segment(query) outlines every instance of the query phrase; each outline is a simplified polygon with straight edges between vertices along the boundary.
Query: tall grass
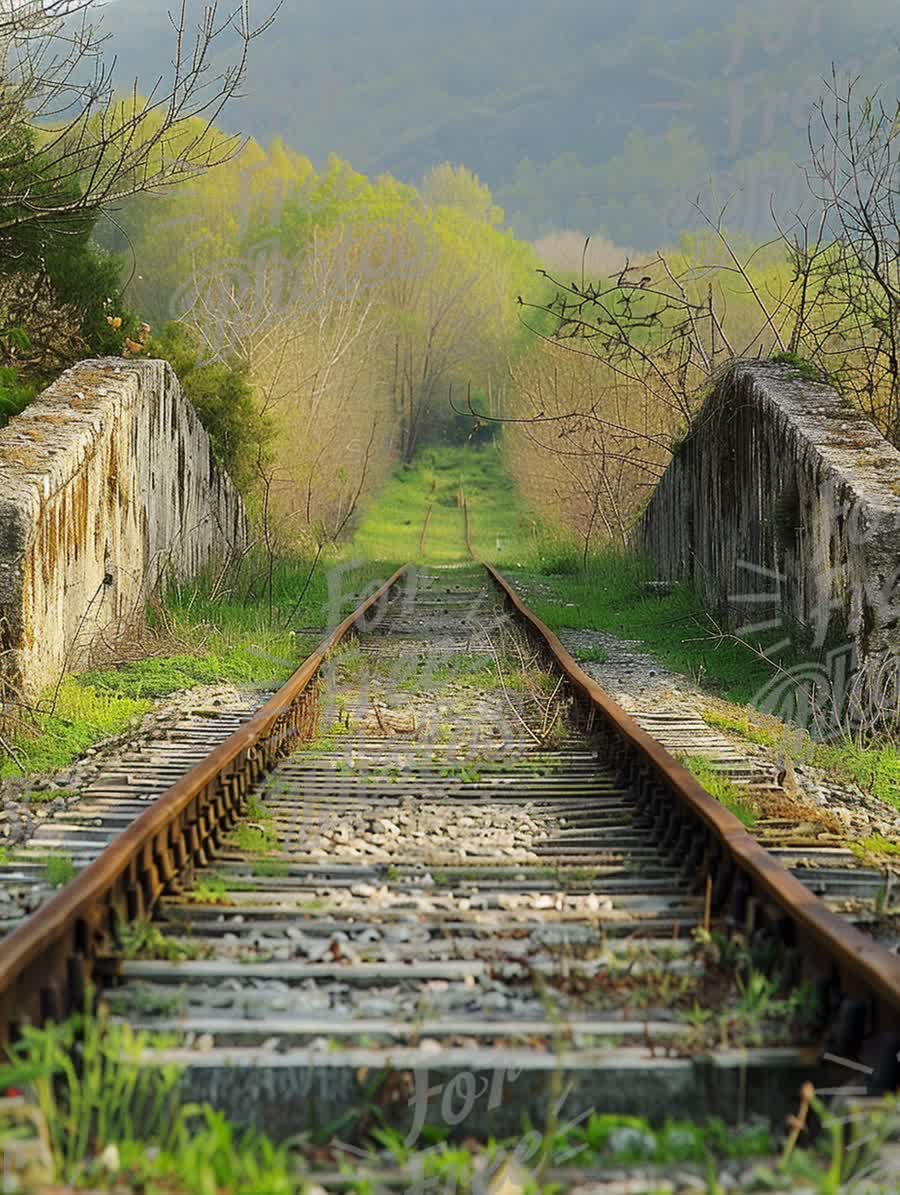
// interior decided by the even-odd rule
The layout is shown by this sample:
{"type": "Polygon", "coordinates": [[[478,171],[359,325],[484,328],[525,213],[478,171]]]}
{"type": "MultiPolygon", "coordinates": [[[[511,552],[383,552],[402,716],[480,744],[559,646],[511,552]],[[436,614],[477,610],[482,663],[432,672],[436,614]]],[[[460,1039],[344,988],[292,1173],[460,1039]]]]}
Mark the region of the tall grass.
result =
{"type": "MultiPolygon", "coordinates": [[[[29,1091],[38,1109],[50,1149],[53,1180],[94,1190],[124,1184],[126,1190],[177,1190],[180,1195],[203,1195],[226,1190],[233,1195],[290,1195],[299,1185],[289,1172],[288,1152],[252,1131],[240,1135],[224,1116],[207,1106],[183,1105],[179,1097],[180,1067],[147,1061],[145,1051],[159,1043],[123,1024],[112,1023],[101,1009],[97,1016],[80,1015],[61,1025],[51,1024],[39,1029],[27,1025],[10,1051],[10,1065],[0,1067],[0,1087],[29,1091]]],[[[15,1159],[14,1129],[4,1125],[0,1112],[0,1147],[9,1144],[8,1158],[15,1159]]]]}

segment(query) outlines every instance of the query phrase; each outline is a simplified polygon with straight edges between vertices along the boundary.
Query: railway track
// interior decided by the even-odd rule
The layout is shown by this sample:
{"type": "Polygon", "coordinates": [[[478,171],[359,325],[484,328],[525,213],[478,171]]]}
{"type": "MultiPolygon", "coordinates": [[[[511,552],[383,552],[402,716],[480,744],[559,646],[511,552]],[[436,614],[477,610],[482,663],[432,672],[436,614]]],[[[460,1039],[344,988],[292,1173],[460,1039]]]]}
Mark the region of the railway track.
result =
{"type": "MultiPolygon", "coordinates": [[[[460,569],[400,570],[336,629],[277,695],[202,758],[183,746],[188,771],[114,837],[72,882],[0,943],[0,1030],[11,1037],[23,1021],[60,1016],[83,1002],[89,981],[101,981],[112,1011],[135,1025],[173,1036],[160,1058],[185,1065],[187,1091],[278,1137],[343,1119],[363,1121],[373,1100],[414,1137],[424,1124],[447,1123],[462,1135],[519,1131],[523,1112],[540,1125],[563,1091],[566,1118],[597,1111],[739,1119],[755,1111],[777,1116],[793,1107],[802,1081],[895,1089],[900,1027],[900,965],[869,874],[815,847],[763,849],[668,753],[592,683],[495,570],[475,563],[460,569]]],[[[108,829],[139,812],[131,806],[108,829]]]]}

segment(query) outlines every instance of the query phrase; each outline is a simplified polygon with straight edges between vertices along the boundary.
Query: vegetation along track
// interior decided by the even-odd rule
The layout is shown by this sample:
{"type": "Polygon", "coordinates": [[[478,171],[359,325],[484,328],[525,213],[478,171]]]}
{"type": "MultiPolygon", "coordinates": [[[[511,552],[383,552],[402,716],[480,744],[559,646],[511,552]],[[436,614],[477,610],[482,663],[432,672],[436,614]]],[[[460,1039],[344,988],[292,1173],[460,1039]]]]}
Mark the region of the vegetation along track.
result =
{"type": "Polygon", "coordinates": [[[803,1080],[867,1083],[871,1090],[896,1087],[900,1023],[900,961],[890,947],[891,923],[874,917],[870,872],[834,866],[829,850],[768,853],[584,673],[492,567],[473,564],[457,568],[399,571],[337,628],[275,697],[175,783],[0,946],[0,1012],[7,1037],[26,1019],[57,1018],[82,1001],[91,978],[101,980],[114,1014],[174,1037],[159,1057],[185,1062],[188,1091],[277,1136],[344,1118],[375,1100],[409,1130],[434,1121],[477,1136],[517,1131],[524,1110],[539,1125],[563,1092],[566,1118],[593,1110],[658,1116],[786,1112],[803,1080]],[[834,912],[855,892],[865,931],[834,912]],[[822,900],[800,881],[814,875],[822,900]]]}

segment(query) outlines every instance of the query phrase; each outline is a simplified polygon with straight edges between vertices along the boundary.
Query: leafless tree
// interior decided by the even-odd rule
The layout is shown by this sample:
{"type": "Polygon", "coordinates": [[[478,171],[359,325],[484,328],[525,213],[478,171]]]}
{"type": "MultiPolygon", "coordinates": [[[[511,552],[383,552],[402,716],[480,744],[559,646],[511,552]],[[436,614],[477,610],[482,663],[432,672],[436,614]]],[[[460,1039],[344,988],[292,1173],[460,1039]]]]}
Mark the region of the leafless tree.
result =
{"type": "Polygon", "coordinates": [[[264,423],[277,431],[271,444],[260,444],[257,451],[255,508],[259,540],[267,562],[265,577],[257,578],[264,588],[272,621],[276,615],[273,588],[275,561],[299,548],[312,558],[307,586],[327,548],[338,541],[355,515],[366,492],[383,477],[390,463],[390,422],[385,416],[378,347],[384,323],[365,279],[355,275],[353,239],[344,227],[315,234],[302,254],[286,260],[276,244],[258,247],[242,261],[227,262],[195,276],[186,320],[209,352],[242,362],[253,381],[255,402],[264,423]]]}
{"type": "Polygon", "coordinates": [[[797,275],[804,283],[798,348],[808,357],[820,361],[837,387],[867,414],[896,443],[900,438],[900,157],[897,140],[900,103],[885,104],[879,96],[859,96],[857,78],[840,78],[834,68],[825,96],[818,101],[809,132],[810,160],[805,174],[818,208],[812,219],[800,223],[800,233],[790,241],[797,275]]]}
{"type": "Polygon", "coordinates": [[[239,94],[245,81],[251,44],[270,27],[278,8],[257,24],[251,17],[251,0],[233,0],[227,10],[215,2],[206,5],[194,29],[190,27],[187,0],[169,16],[174,40],[171,74],[158,79],[141,95],[136,81],[124,100],[104,51],[105,38],[98,22],[99,0],[0,0],[0,253],[9,253],[16,232],[33,226],[71,227],[87,214],[108,210],[133,194],[155,191],[195,176],[235,155],[241,148],[241,138],[220,135],[214,127],[225,105],[239,94]],[[213,62],[223,42],[233,50],[225,67],[216,67],[213,62]]]}

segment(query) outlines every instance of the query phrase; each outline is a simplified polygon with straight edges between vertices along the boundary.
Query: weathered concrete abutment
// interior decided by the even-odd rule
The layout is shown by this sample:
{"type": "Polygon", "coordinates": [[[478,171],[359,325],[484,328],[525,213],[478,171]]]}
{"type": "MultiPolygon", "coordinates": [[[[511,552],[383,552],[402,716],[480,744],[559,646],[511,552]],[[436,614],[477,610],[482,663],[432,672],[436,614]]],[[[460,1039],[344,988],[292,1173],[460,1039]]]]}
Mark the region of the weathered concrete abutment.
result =
{"type": "Polygon", "coordinates": [[[794,367],[767,361],[736,364],[720,381],[689,436],[677,450],[650,503],[639,529],[639,539],[664,579],[688,579],[727,626],[743,628],[752,640],[758,625],[783,623],[786,637],[803,627],[820,669],[829,651],[835,659],[843,653],[845,671],[867,661],[895,660],[900,642],[900,454],[861,414],[848,406],[829,386],[807,380],[794,367]]]}
{"type": "Polygon", "coordinates": [[[6,691],[34,694],[81,660],[98,637],[142,614],[143,603],[164,575],[184,580],[245,544],[246,522],[241,498],[212,456],[209,439],[170,367],[165,362],[109,360],[85,361],[67,372],[0,433],[0,678],[6,691]]]}

